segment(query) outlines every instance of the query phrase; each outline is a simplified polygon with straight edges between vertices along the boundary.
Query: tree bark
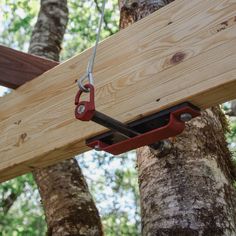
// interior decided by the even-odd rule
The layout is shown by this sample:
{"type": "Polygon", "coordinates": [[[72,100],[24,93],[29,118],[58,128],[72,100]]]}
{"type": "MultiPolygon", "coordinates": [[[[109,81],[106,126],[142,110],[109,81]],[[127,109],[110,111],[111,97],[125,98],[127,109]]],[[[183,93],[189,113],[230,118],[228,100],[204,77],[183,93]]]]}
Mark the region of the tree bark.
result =
{"type": "MultiPolygon", "coordinates": [[[[46,217],[48,228],[48,236],[64,236],[68,235],[73,236],[98,236],[103,235],[101,222],[99,214],[82,173],[80,167],[75,159],[71,159],[62,162],[56,165],[37,170],[33,173],[39,189],[46,217]]],[[[61,50],[61,45],[65,31],[68,19],[68,15],[67,0],[41,0],[41,6],[37,21],[32,35],[29,49],[29,53],[45,57],[54,60],[59,60],[59,54],[61,50]]]]}
{"type": "Polygon", "coordinates": [[[70,159],[56,165],[36,171],[34,174],[38,185],[44,208],[48,227],[48,236],[67,236],[65,235],[74,236],[99,236],[103,235],[102,231],[102,227],[99,215],[85,180],[76,160],[74,159],[70,159]]]}
{"type": "MultiPolygon", "coordinates": [[[[235,207],[236,199],[236,194],[233,186],[233,182],[235,178],[235,173],[230,153],[227,146],[224,133],[227,129],[227,123],[223,114],[220,109],[216,107],[203,112],[201,117],[195,119],[188,123],[185,132],[174,139],[167,140],[168,144],[166,150],[161,150],[154,152],[146,147],[142,148],[137,151],[137,155],[139,182],[141,201],[142,235],[147,236],[224,236],[236,236],[236,211],[235,207]]],[[[120,1],[121,18],[120,19],[120,27],[123,28],[142,18],[172,1],[151,0],[147,1],[135,0],[128,1],[120,1]]]]}

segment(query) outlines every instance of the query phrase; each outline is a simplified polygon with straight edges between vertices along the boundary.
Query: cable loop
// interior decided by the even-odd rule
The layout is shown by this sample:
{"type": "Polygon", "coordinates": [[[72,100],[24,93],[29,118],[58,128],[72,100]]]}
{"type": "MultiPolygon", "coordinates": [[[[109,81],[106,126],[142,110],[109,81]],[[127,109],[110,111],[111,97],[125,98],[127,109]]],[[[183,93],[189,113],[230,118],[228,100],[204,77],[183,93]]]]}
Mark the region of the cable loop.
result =
{"type": "Polygon", "coordinates": [[[77,81],[77,83],[80,89],[81,90],[86,93],[90,92],[90,90],[86,88],[85,88],[84,84],[86,83],[84,83],[87,79],[88,81],[88,83],[92,85],[94,85],[94,81],[92,73],[87,73],[89,74],[85,74],[81,79],[77,81]]]}

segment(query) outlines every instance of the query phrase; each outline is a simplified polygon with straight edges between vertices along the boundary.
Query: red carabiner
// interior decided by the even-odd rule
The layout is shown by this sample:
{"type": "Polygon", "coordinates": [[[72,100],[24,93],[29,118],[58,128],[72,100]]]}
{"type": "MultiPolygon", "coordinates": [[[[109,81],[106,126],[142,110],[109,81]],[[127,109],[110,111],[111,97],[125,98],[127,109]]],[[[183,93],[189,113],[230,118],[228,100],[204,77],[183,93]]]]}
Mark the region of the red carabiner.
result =
{"type": "Polygon", "coordinates": [[[89,89],[90,97],[89,101],[80,101],[80,98],[83,92],[82,90],[79,90],[75,98],[75,104],[76,106],[75,111],[75,115],[76,119],[78,119],[82,121],[90,121],[92,118],[94,114],[95,110],[94,93],[94,86],[91,84],[86,84],[83,86],[87,89],[89,89]]]}

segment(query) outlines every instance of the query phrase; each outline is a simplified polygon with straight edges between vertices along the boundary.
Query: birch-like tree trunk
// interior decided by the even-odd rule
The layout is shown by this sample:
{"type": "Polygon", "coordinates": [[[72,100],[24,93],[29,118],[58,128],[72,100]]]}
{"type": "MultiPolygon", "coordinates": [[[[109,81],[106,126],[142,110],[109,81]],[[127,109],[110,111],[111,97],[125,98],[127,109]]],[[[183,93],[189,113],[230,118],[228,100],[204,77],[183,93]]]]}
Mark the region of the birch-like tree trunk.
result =
{"type": "MultiPolygon", "coordinates": [[[[141,201],[142,235],[145,236],[236,236],[236,194],[233,185],[234,177],[234,168],[224,135],[227,128],[227,123],[220,109],[216,107],[203,112],[201,117],[193,120],[187,124],[186,130],[174,140],[170,141],[165,150],[157,150],[155,156],[150,149],[146,147],[142,148],[137,151],[138,156],[137,160],[141,201]]],[[[120,23],[120,27],[124,28],[172,1],[152,0],[120,0],[120,6],[121,16],[120,23]]]]}
{"type": "MultiPolygon", "coordinates": [[[[56,165],[34,171],[34,176],[38,186],[42,201],[46,217],[48,228],[48,236],[64,236],[68,235],[73,236],[99,236],[103,235],[102,231],[102,227],[98,211],[92,198],[85,180],[76,160],[71,158],[56,165]]],[[[68,19],[67,0],[41,0],[41,6],[37,21],[32,36],[29,49],[29,53],[45,57],[54,60],[59,60],[59,54],[61,50],[61,45],[65,31],[68,19]]]]}

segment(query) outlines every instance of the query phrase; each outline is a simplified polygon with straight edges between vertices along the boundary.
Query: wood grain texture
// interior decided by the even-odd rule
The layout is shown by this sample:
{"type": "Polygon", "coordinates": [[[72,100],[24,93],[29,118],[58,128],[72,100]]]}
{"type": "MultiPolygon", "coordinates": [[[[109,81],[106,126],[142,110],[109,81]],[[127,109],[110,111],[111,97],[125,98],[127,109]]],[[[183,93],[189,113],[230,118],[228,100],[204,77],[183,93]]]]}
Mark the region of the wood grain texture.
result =
{"type": "MultiPolygon", "coordinates": [[[[179,103],[185,101],[189,101],[203,109],[236,98],[236,2],[229,0],[177,0],[166,7],[120,32],[99,44],[95,67],[96,105],[98,110],[124,122],[133,120],[179,103]]],[[[89,150],[85,145],[85,139],[103,132],[104,128],[91,122],[80,122],[74,118],[74,98],[78,89],[74,81],[84,74],[91,51],[90,49],[45,73],[34,80],[27,83],[12,93],[0,99],[0,129],[1,133],[0,148],[0,182],[40,167],[46,166],[89,150]]]]}
{"type": "Polygon", "coordinates": [[[48,70],[59,64],[59,63],[54,61],[22,52],[0,45],[0,85],[10,88],[15,89],[27,82],[33,79],[48,70]]]}

